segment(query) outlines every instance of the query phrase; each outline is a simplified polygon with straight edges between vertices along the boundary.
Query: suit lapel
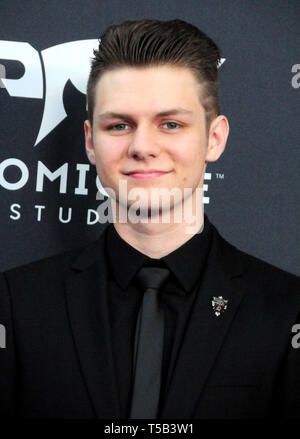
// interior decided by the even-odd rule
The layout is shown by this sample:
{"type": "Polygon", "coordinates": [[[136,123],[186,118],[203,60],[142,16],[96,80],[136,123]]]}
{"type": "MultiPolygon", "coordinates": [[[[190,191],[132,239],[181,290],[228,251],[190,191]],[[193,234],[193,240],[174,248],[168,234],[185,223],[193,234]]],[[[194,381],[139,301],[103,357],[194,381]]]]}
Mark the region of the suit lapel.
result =
{"type": "Polygon", "coordinates": [[[107,293],[106,268],[104,254],[104,232],[99,239],[88,246],[84,250],[76,260],[66,278],[65,282],[68,311],[75,344],[83,374],[94,409],[98,418],[120,418],[119,397],[117,391],[116,379],[113,360],[107,300],[107,293]]]}
{"type": "Polygon", "coordinates": [[[232,322],[244,295],[244,290],[238,285],[243,270],[235,249],[220,236],[213,225],[213,236],[212,245],[199,289],[196,296],[193,309],[172,376],[169,381],[169,385],[164,406],[161,417],[165,419],[169,418],[192,418],[194,411],[211,369],[223,343],[227,332],[232,322]],[[213,296],[221,296],[228,301],[227,309],[218,318],[214,312],[211,303],[213,296]]]}
{"type": "MultiPolygon", "coordinates": [[[[212,225],[214,233],[210,252],[199,290],[196,296],[192,313],[176,362],[173,375],[169,380],[165,403],[161,415],[161,419],[180,418],[192,418],[202,391],[228,331],[237,311],[245,292],[241,281],[243,268],[236,249],[224,240],[212,225]],[[221,296],[229,301],[227,309],[220,317],[215,316],[211,303],[212,296],[221,296]]],[[[92,403],[98,418],[120,418],[120,405],[113,359],[107,299],[107,282],[106,277],[107,269],[104,256],[104,232],[98,240],[86,247],[76,260],[65,280],[67,306],[75,345],[83,374],[92,403]]]]}

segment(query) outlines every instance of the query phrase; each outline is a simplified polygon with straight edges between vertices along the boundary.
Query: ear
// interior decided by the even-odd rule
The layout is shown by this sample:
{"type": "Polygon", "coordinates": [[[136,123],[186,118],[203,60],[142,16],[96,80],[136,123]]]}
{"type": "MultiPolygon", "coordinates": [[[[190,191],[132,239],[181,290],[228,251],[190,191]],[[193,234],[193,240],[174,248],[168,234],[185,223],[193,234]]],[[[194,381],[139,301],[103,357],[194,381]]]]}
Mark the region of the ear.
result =
{"type": "Polygon", "coordinates": [[[210,126],[208,140],[208,144],[205,161],[208,162],[212,162],[216,161],[220,157],[223,152],[225,148],[229,132],[229,124],[227,118],[223,115],[219,115],[212,121],[210,126]]]}
{"type": "Polygon", "coordinates": [[[88,158],[91,164],[96,164],[95,159],[95,153],[93,145],[92,132],[92,128],[89,120],[85,120],[84,124],[85,140],[85,147],[88,158]]]}

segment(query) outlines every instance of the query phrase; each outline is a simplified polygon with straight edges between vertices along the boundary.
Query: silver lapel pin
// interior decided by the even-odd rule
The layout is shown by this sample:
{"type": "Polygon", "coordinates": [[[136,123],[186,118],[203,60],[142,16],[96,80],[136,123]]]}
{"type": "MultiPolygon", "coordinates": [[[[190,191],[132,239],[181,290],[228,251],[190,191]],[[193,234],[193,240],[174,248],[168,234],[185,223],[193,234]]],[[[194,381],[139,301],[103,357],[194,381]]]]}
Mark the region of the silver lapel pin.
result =
{"type": "Polygon", "coordinates": [[[221,296],[217,296],[219,297],[213,297],[212,302],[211,301],[213,309],[216,316],[220,316],[227,308],[228,300],[226,300],[221,296]]]}

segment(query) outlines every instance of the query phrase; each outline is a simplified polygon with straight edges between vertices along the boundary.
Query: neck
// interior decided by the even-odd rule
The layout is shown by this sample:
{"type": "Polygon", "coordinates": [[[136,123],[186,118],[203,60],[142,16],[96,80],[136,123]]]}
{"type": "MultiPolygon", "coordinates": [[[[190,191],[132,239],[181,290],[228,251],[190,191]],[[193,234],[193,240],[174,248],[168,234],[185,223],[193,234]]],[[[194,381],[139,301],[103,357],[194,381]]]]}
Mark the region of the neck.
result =
{"type": "Polygon", "coordinates": [[[154,259],[158,259],[174,251],[202,230],[204,219],[202,197],[203,191],[198,188],[189,199],[185,200],[185,214],[182,213],[182,220],[178,223],[178,209],[182,209],[181,205],[178,207],[174,206],[170,212],[169,222],[163,222],[163,214],[159,213],[155,218],[155,223],[151,217],[147,222],[142,222],[134,223],[129,221],[125,222],[121,222],[116,219],[114,222],[114,226],[120,237],[133,247],[142,253],[154,259]]]}

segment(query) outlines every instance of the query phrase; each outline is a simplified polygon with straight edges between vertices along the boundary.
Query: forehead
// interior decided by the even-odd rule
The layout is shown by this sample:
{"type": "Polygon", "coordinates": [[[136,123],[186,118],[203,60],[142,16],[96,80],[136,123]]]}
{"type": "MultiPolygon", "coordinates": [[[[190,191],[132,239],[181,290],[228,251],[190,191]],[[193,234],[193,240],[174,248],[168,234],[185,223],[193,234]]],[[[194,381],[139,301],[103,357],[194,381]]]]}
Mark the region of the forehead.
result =
{"type": "Polygon", "coordinates": [[[95,110],[108,111],[124,110],[124,105],[127,109],[143,109],[147,110],[151,109],[158,112],[170,107],[184,107],[191,111],[199,111],[202,106],[199,100],[200,92],[202,85],[198,82],[190,68],[166,65],[161,66],[141,67],[123,67],[110,70],[104,73],[98,81],[95,91],[95,110]]]}

